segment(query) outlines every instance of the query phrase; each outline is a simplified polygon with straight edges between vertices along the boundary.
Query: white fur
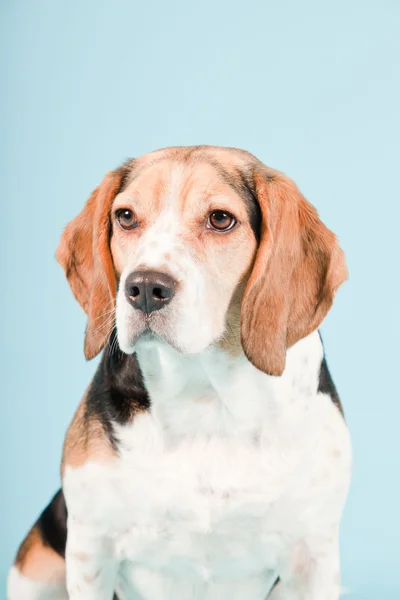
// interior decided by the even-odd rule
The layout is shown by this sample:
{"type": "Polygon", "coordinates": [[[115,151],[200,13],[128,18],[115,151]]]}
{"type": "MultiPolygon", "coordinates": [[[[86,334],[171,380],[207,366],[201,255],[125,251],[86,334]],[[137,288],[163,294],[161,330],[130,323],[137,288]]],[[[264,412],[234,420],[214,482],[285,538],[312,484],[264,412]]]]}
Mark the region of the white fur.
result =
{"type": "Polygon", "coordinates": [[[350,479],[351,453],[348,432],[342,417],[329,397],[317,392],[319,370],[323,351],[316,331],[289,350],[285,372],[279,379],[260,373],[244,356],[233,359],[215,348],[196,355],[182,355],[163,342],[139,342],[136,348],[151,400],[151,411],[136,416],[130,425],[115,428],[120,444],[120,458],[110,464],[90,462],[79,468],[67,468],[63,484],[69,512],[67,552],[67,582],[71,600],[96,599],[111,600],[114,584],[121,600],[264,600],[279,573],[282,580],[282,593],[285,600],[338,600],[339,590],[338,527],[350,479]]]}
{"type": "Polygon", "coordinates": [[[36,581],[24,576],[17,567],[13,566],[10,570],[7,583],[7,598],[11,600],[68,600],[67,590],[64,583],[53,583],[48,581],[44,582],[36,581]]]}

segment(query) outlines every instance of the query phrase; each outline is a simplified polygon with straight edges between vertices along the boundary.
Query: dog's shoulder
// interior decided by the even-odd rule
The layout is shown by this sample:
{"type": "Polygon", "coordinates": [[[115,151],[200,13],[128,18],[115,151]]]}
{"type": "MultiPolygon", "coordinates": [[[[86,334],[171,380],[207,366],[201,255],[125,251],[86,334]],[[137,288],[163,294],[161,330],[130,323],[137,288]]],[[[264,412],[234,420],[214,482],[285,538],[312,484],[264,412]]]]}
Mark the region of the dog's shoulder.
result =
{"type": "Polygon", "coordinates": [[[118,456],[118,441],[115,429],[117,425],[125,425],[133,421],[136,414],[149,410],[150,403],[136,356],[122,353],[112,339],[104,351],[96,372],[78,407],[67,432],[64,444],[62,466],[62,473],[66,466],[78,467],[90,460],[97,461],[110,460],[118,456]]]}

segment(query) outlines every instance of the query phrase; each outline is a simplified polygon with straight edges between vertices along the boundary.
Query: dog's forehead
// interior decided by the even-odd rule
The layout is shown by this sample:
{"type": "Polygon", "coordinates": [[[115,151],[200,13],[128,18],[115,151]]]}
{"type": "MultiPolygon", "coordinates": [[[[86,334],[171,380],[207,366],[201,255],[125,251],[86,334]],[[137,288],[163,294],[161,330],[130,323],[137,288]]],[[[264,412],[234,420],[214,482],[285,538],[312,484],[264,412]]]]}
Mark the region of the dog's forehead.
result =
{"type": "Polygon", "coordinates": [[[254,200],[251,189],[251,164],[253,157],[244,151],[222,148],[195,146],[197,147],[170,148],[153,152],[129,163],[123,187],[119,195],[118,200],[122,197],[134,199],[140,204],[146,204],[149,208],[158,209],[174,206],[181,212],[187,207],[192,208],[211,197],[225,196],[240,202],[248,214],[249,208],[253,210],[254,200]]]}
{"type": "Polygon", "coordinates": [[[258,162],[256,158],[246,151],[240,149],[214,146],[204,146],[174,147],[160,149],[144,155],[135,161],[139,168],[156,162],[160,160],[169,160],[179,162],[183,164],[206,162],[212,163],[228,170],[234,168],[244,168],[247,164],[258,162]]]}
{"type": "Polygon", "coordinates": [[[169,203],[173,200],[183,203],[191,195],[203,195],[208,188],[217,189],[223,188],[227,183],[215,167],[205,162],[186,163],[182,161],[165,158],[149,164],[135,172],[129,185],[126,189],[127,192],[135,193],[141,196],[150,196],[154,202],[163,200],[169,203]]]}

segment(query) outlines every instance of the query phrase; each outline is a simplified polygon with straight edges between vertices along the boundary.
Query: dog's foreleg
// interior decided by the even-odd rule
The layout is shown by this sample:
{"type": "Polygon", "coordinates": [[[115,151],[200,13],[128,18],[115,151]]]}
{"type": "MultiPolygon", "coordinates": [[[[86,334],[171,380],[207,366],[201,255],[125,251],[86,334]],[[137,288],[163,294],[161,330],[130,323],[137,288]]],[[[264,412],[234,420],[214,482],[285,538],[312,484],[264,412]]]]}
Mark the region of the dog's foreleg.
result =
{"type": "Polygon", "coordinates": [[[113,600],[117,571],[117,562],[114,557],[112,540],[94,536],[92,532],[85,531],[85,527],[69,519],[68,526],[68,535],[66,551],[66,572],[67,588],[70,600],[113,600]]]}

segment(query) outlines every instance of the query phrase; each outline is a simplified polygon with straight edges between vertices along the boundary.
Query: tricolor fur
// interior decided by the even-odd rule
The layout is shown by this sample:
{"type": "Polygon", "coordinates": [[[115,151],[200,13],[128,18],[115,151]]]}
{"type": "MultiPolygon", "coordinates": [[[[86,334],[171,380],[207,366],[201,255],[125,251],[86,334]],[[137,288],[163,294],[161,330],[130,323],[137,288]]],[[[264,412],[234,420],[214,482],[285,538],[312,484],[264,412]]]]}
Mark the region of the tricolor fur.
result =
{"type": "Polygon", "coordinates": [[[83,599],[118,600],[300,600],[337,600],[340,592],[339,525],[350,479],[351,451],[348,432],[317,329],[347,273],[343,255],[333,234],[325,227],[291,180],[241,150],[202,146],[162,150],[133,161],[108,174],[89,199],[81,214],[67,226],[57,253],[75,296],[88,315],[84,354],[90,359],[103,349],[102,360],[67,432],[62,463],[62,487],[23,542],[9,576],[8,600],[83,599]],[[153,279],[160,282],[153,311],[137,300],[153,279]],[[219,231],[209,218],[217,212],[220,222],[232,220],[233,225],[219,231]]]}

